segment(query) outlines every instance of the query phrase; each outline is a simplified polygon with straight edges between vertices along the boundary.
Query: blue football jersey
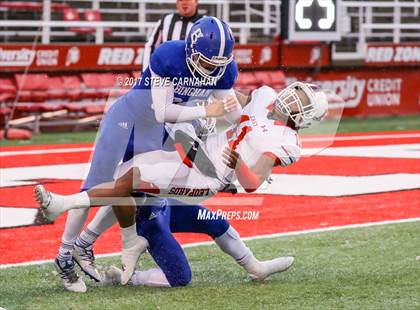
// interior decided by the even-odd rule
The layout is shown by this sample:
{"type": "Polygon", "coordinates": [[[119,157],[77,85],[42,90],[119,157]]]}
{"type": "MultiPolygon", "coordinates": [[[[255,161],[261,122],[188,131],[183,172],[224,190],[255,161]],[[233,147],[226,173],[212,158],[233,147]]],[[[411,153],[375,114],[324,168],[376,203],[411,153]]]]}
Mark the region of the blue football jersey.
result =
{"type": "Polygon", "coordinates": [[[159,46],[154,52],[151,58],[149,67],[145,70],[141,79],[126,96],[127,103],[131,112],[143,117],[154,118],[154,114],[151,107],[152,101],[150,91],[153,82],[150,69],[160,77],[169,79],[174,85],[174,104],[184,104],[191,100],[200,100],[207,99],[212,93],[215,90],[231,89],[235,83],[238,75],[237,63],[233,61],[228,65],[224,74],[215,84],[203,83],[204,79],[196,78],[192,75],[186,62],[185,41],[181,40],[168,41],[159,46]]]}

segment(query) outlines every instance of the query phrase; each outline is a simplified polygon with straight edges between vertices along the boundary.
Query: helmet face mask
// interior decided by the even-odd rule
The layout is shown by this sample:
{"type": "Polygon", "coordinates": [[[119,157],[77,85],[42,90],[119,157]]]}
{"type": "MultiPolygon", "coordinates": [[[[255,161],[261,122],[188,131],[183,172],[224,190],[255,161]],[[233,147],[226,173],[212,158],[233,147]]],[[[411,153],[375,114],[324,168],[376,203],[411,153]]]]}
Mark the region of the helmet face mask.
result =
{"type": "Polygon", "coordinates": [[[299,82],[295,82],[281,91],[276,98],[275,103],[275,108],[277,112],[290,118],[298,129],[310,127],[314,122],[319,122],[326,115],[328,108],[328,102],[325,95],[322,91],[319,91],[315,85],[307,84],[299,82]]]}
{"type": "Polygon", "coordinates": [[[217,82],[224,74],[228,65],[233,59],[233,52],[234,39],[231,31],[227,24],[213,17],[204,17],[193,25],[186,39],[186,62],[192,75],[197,78],[204,78],[211,82],[217,82]]]}
{"type": "Polygon", "coordinates": [[[187,57],[187,63],[190,70],[194,77],[202,77],[211,80],[216,80],[216,81],[222,77],[225,71],[228,64],[234,59],[232,55],[228,60],[225,56],[223,59],[210,59],[198,52],[194,52],[196,53],[192,53],[190,57],[187,57]]]}

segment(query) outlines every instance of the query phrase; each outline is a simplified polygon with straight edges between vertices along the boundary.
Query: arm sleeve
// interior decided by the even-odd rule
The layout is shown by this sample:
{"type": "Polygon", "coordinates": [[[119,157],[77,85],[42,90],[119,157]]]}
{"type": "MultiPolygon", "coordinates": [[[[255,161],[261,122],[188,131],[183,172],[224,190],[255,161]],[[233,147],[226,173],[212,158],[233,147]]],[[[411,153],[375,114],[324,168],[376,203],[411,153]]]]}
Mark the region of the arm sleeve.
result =
{"type": "Polygon", "coordinates": [[[152,68],[150,68],[152,80],[153,82],[151,88],[152,102],[152,108],[155,114],[156,120],[161,123],[166,122],[172,122],[172,123],[188,121],[195,119],[206,117],[205,107],[200,106],[194,107],[184,106],[173,104],[174,94],[174,88],[173,83],[166,79],[159,76],[152,71],[152,68]],[[158,79],[162,79],[162,83],[157,83],[158,79]],[[157,84],[160,86],[153,86],[157,84]]]}
{"type": "Polygon", "coordinates": [[[225,114],[224,116],[227,121],[231,124],[236,124],[240,118],[241,114],[242,108],[239,102],[233,89],[229,89],[225,90],[216,90],[212,93],[213,97],[220,100],[228,96],[232,96],[236,101],[236,110],[233,111],[225,114]]]}
{"type": "Polygon", "coordinates": [[[143,73],[148,66],[149,66],[150,60],[151,55],[156,48],[162,43],[162,30],[163,22],[164,18],[160,20],[159,20],[151,35],[144,48],[144,53],[143,58],[142,69],[143,73]]]}

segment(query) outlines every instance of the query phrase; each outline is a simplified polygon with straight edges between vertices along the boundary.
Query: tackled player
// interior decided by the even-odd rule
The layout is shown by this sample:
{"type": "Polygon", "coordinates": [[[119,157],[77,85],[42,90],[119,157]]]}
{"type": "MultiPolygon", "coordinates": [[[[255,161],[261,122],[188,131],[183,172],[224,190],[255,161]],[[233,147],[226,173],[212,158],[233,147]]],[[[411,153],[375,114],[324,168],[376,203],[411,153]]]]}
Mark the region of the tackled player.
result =
{"type": "MultiPolygon", "coordinates": [[[[193,166],[185,165],[185,160],[176,152],[155,151],[150,153],[136,155],[133,160],[120,166],[120,177],[111,184],[102,184],[84,192],[67,196],[63,196],[47,192],[41,185],[36,187],[36,197],[45,215],[51,219],[72,208],[87,208],[91,205],[99,205],[118,202],[118,204],[132,203],[132,193],[138,190],[147,191],[144,184],[153,189],[155,195],[167,197],[171,194],[171,187],[206,188],[213,194],[222,189],[235,177],[247,192],[255,191],[269,176],[274,165],[287,166],[297,161],[300,156],[300,146],[297,131],[321,120],[327,112],[328,102],[325,94],[313,85],[296,82],[277,94],[270,87],[263,87],[253,92],[250,103],[243,109],[239,122],[220,134],[210,135],[202,146],[216,170],[216,174],[213,178],[202,173],[195,162],[193,166]],[[156,162],[156,155],[161,159],[156,162]]],[[[229,246],[220,248],[237,259],[231,249],[243,248],[240,242],[231,241],[229,246]]]]}

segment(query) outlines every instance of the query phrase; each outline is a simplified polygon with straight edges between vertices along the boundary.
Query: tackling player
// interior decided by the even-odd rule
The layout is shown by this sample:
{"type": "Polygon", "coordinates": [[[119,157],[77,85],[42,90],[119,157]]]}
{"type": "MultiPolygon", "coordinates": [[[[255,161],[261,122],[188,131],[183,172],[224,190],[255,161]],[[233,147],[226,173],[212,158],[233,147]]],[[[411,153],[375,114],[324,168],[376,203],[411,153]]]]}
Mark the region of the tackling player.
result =
{"type": "MultiPolygon", "coordinates": [[[[290,256],[277,258],[266,261],[259,261],[241,239],[239,233],[221,216],[199,205],[179,205],[179,202],[168,199],[167,204],[161,207],[147,206],[147,200],[137,211],[137,219],[138,234],[146,238],[149,243],[148,251],[159,267],[143,271],[136,271],[130,280],[130,284],[153,287],[175,287],[188,285],[192,277],[191,269],[182,247],[174,237],[173,233],[181,232],[186,233],[201,233],[210,236],[221,250],[233,258],[248,274],[253,281],[262,281],[272,274],[285,271],[293,264],[294,258],[290,256]],[[206,214],[207,219],[200,218],[200,214],[206,214]]],[[[122,270],[112,265],[105,274],[105,283],[121,283],[122,270]]]]}
{"type": "Polygon", "coordinates": [[[130,199],[132,192],[140,187],[145,192],[144,186],[140,186],[141,182],[157,185],[161,195],[187,196],[196,190],[204,198],[221,189],[231,178],[233,173],[247,192],[255,191],[270,174],[273,166],[279,165],[286,166],[298,160],[300,155],[300,147],[297,132],[300,128],[308,127],[314,122],[320,121],[326,113],[328,104],[325,94],[312,85],[296,82],[282,91],[277,95],[270,87],[263,87],[253,92],[251,101],[243,110],[239,123],[220,134],[209,136],[204,146],[212,162],[216,168],[217,176],[212,178],[203,174],[196,169],[186,166],[177,153],[160,151],[136,156],[132,162],[124,164],[126,173],[115,182],[112,187],[100,185],[88,191],[69,196],[62,196],[49,193],[41,186],[37,187],[36,194],[42,208],[48,217],[54,218],[63,212],[74,207],[85,208],[91,205],[98,205],[108,203],[113,199],[122,200],[130,199]],[[151,153],[156,160],[156,155],[163,156],[158,164],[150,162],[146,159],[151,153]],[[172,191],[181,186],[189,191],[172,191]],[[158,167],[162,165],[166,168],[159,173],[158,167]]]}
{"type": "MultiPolygon", "coordinates": [[[[180,122],[209,117],[215,117],[224,115],[228,118],[236,113],[239,104],[236,100],[232,88],[237,76],[237,66],[233,59],[232,53],[234,42],[232,34],[227,24],[214,17],[204,17],[193,25],[186,41],[175,41],[165,42],[154,52],[149,65],[139,83],[126,94],[118,99],[105,114],[96,143],[89,172],[82,189],[89,189],[98,184],[112,181],[116,167],[125,154],[130,137],[134,138],[133,153],[137,154],[163,149],[165,140],[164,122],[180,122]],[[211,105],[190,107],[184,104],[191,99],[207,99],[211,94],[215,99],[211,105]]],[[[91,254],[88,249],[80,247],[73,251],[76,240],[87,218],[87,209],[69,212],[58,255],[55,260],[55,266],[63,281],[64,287],[70,291],[85,292],[87,287],[74,271],[74,256],[78,262],[83,261],[83,257],[91,254]]],[[[142,238],[137,238],[135,231],[134,212],[132,205],[114,209],[120,222],[123,245],[122,260],[128,271],[134,270],[138,257],[148,243],[142,238]]],[[[103,220],[113,221],[115,215],[110,212],[103,220]]],[[[89,274],[94,279],[100,282],[100,274],[89,274]]]]}

